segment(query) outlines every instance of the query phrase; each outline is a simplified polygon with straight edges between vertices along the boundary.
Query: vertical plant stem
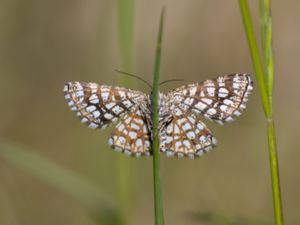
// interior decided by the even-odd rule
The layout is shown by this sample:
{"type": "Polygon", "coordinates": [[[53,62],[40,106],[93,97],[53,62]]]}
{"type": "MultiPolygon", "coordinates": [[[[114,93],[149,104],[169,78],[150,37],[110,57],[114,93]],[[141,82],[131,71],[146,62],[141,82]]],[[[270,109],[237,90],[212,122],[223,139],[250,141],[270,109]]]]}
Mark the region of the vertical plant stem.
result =
{"type": "Polygon", "coordinates": [[[269,0],[261,0],[259,1],[260,5],[260,15],[261,35],[262,49],[263,57],[264,71],[266,75],[267,86],[268,92],[269,101],[272,107],[273,86],[274,82],[274,65],[273,60],[272,39],[272,28],[271,7],[271,1],[269,0]]]}
{"type": "Polygon", "coordinates": [[[274,70],[273,56],[272,41],[272,29],[271,6],[271,0],[260,0],[260,13],[261,33],[263,60],[265,75],[267,83],[267,93],[269,101],[270,107],[270,114],[268,118],[268,135],[269,151],[270,169],[272,180],[272,185],[274,204],[274,208],[275,220],[277,225],[282,225],[284,222],[282,209],[280,184],[279,169],[277,151],[276,139],[275,126],[273,116],[273,107],[272,109],[273,101],[274,70]]]}
{"type": "Polygon", "coordinates": [[[271,5],[269,0],[260,0],[261,37],[262,41],[263,63],[264,69],[260,61],[260,60],[255,37],[247,0],[239,0],[241,12],[252,58],[253,64],[255,69],[261,97],[267,123],[268,143],[270,167],[272,187],[273,198],[274,216],[276,225],[283,225],[284,223],[282,207],[280,186],[279,169],[276,141],[275,125],[273,118],[273,110],[272,106],[273,96],[274,70],[272,47],[272,25],[270,9],[271,5]]]}
{"type": "MultiPolygon", "coordinates": [[[[127,72],[131,73],[133,68],[132,58],[133,54],[133,48],[134,14],[134,0],[118,0],[118,25],[119,41],[121,61],[121,69],[127,72]]],[[[133,210],[129,207],[128,202],[132,202],[134,189],[133,180],[134,166],[130,158],[124,158],[124,156],[120,155],[117,160],[118,174],[118,197],[119,203],[117,225],[125,225],[130,224],[130,212],[133,210]]],[[[130,84],[129,80],[123,75],[120,83],[125,86],[128,87],[130,84]]]]}
{"type": "Polygon", "coordinates": [[[278,225],[283,225],[284,223],[283,212],[282,208],[281,193],[280,183],[279,168],[277,152],[276,138],[275,127],[273,119],[269,120],[268,121],[268,135],[269,151],[269,155],[270,169],[272,181],[272,186],[273,200],[274,208],[275,224],[278,225]]]}
{"type": "Polygon", "coordinates": [[[152,118],[153,126],[152,130],[153,138],[152,142],[153,160],[153,168],[154,190],[154,199],[155,221],[155,225],[163,225],[164,223],[163,209],[162,198],[161,186],[160,171],[160,158],[159,151],[160,153],[159,144],[160,146],[159,139],[158,125],[159,121],[158,112],[159,103],[158,105],[159,95],[159,75],[160,67],[161,51],[163,31],[164,13],[164,7],[161,13],[159,30],[157,42],[154,71],[153,81],[153,85],[151,98],[152,102],[152,118]]]}
{"type": "Polygon", "coordinates": [[[242,15],[243,20],[250,51],[253,64],[256,73],[256,77],[258,82],[259,89],[263,107],[265,114],[268,118],[270,115],[270,109],[265,80],[263,69],[261,63],[258,49],[255,37],[254,32],[251,15],[250,14],[248,5],[247,0],[239,0],[241,13],[242,15]]]}

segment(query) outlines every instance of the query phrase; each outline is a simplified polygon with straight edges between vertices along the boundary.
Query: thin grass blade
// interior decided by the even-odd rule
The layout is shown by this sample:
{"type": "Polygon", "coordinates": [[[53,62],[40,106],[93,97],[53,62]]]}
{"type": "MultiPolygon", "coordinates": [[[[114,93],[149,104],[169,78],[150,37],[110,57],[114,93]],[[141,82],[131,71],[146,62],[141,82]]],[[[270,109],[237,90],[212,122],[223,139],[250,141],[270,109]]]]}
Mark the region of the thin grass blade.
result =
{"type": "Polygon", "coordinates": [[[71,197],[76,200],[89,209],[92,214],[105,221],[109,215],[110,220],[115,217],[115,208],[111,199],[109,199],[108,195],[103,193],[100,189],[93,186],[72,172],[65,169],[45,158],[35,153],[30,149],[14,144],[4,142],[0,142],[0,157],[12,165],[21,170],[39,179],[71,197]]]}
{"type": "Polygon", "coordinates": [[[160,175],[160,151],[159,147],[160,143],[159,142],[158,125],[159,119],[158,115],[159,99],[159,77],[161,57],[162,40],[163,34],[163,29],[165,9],[163,8],[161,13],[159,29],[155,58],[154,72],[151,98],[152,102],[152,117],[153,127],[152,131],[153,137],[152,145],[153,157],[153,168],[154,190],[154,199],[155,221],[155,225],[164,225],[163,205],[162,200],[161,182],[160,175]]]}
{"type": "Polygon", "coordinates": [[[271,4],[269,0],[261,0],[260,3],[261,38],[262,39],[263,65],[261,64],[259,54],[253,29],[252,21],[247,0],[239,0],[241,12],[247,37],[252,58],[253,64],[255,69],[261,97],[267,123],[268,143],[269,157],[271,177],[273,198],[274,217],[276,225],[283,225],[284,223],[282,206],[280,184],[279,167],[277,149],[276,141],[275,124],[273,118],[273,94],[274,72],[272,45],[272,32],[271,9],[271,4]]]}
{"type": "MultiPolygon", "coordinates": [[[[127,73],[131,73],[133,69],[133,52],[134,30],[134,14],[135,0],[118,0],[118,31],[120,51],[121,69],[127,73]]],[[[119,155],[117,160],[118,182],[118,218],[117,225],[125,225],[130,224],[132,208],[128,206],[128,202],[132,202],[134,198],[134,182],[135,172],[134,165],[130,159],[126,158],[125,159],[123,155],[119,155]]],[[[132,81],[123,75],[121,80],[120,78],[120,83],[122,86],[129,87],[132,81]]]]}

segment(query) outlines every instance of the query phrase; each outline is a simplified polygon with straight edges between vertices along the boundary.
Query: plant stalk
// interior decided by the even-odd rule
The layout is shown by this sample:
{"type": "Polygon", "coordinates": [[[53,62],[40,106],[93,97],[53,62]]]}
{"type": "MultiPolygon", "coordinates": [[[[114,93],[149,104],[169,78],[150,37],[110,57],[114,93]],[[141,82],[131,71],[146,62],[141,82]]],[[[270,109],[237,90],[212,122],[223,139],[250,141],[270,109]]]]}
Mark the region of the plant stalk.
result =
{"type": "Polygon", "coordinates": [[[257,46],[251,17],[247,0],[239,0],[240,8],[248,41],[252,59],[255,70],[265,115],[267,122],[268,144],[271,179],[272,184],[273,202],[275,225],[283,225],[284,223],[281,196],[280,184],[279,167],[277,149],[276,141],[275,124],[273,118],[273,95],[274,73],[274,68],[272,46],[272,32],[271,9],[271,5],[270,0],[260,0],[260,10],[261,32],[263,58],[263,65],[261,63],[257,46]]]}
{"type": "Polygon", "coordinates": [[[281,197],[280,178],[279,173],[279,166],[277,152],[276,137],[274,121],[272,120],[268,120],[268,135],[269,153],[269,157],[270,169],[272,186],[273,202],[275,222],[276,225],[282,225],[285,223],[284,222],[281,197]]]}
{"type": "Polygon", "coordinates": [[[160,175],[160,156],[159,129],[158,131],[159,117],[158,113],[159,107],[159,75],[160,67],[161,51],[163,31],[164,13],[165,11],[163,7],[161,14],[160,20],[159,31],[157,41],[156,53],[155,58],[154,72],[152,90],[151,96],[152,106],[152,132],[153,138],[152,142],[153,162],[153,168],[154,190],[154,199],[155,221],[155,225],[164,225],[163,205],[162,200],[161,182],[160,175]]]}

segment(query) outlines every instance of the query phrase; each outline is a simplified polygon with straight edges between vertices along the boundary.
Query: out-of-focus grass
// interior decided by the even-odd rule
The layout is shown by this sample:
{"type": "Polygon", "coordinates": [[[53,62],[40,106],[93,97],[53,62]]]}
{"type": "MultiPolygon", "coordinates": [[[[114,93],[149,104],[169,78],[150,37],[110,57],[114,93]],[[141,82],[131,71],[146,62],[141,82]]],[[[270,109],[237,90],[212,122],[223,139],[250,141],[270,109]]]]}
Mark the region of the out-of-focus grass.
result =
{"type": "Polygon", "coordinates": [[[216,212],[199,212],[197,213],[190,213],[187,215],[190,221],[191,220],[200,221],[201,223],[215,225],[270,225],[273,223],[257,219],[251,219],[243,217],[235,217],[216,212]]]}
{"type": "Polygon", "coordinates": [[[105,222],[105,224],[115,224],[116,212],[115,207],[111,199],[97,187],[91,185],[77,175],[65,169],[45,158],[35,153],[31,150],[25,147],[14,144],[7,143],[2,141],[0,144],[0,157],[4,159],[9,163],[19,169],[45,182],[76,200],[80,202],[84,206],[89,209],[92,215],[100,222],[105,222]]]}
{"type": "MultiPolygon", "coordinates": [[[[134,0],[119,0],[118,3],[118,24],[119,34],[120,52],[122,64],[121,63],[121,68],[127,72],[132,72],[133,65],[132,54],[133,50],[134,30],[134,9],[135,5],[134,0]]],[[[125,83],[128,82],[126,79],[125,83]]]]}
{"type": "MultiPolygon", "coordinates": [[[[133,68],[133,53],[134,19],[134,0],[118,0],[118,33],[120,52],[121,67],[120,69],[126,72],[132,72],[133,68]]],[[[134,175],[135,171],[134,166],[130,160],[122,155],[118,155],[117,165],[118,169],[118,197],[119,203],[118,212],[118,224],[123,225],[130,224],[131,216],[130,216],[133,209],[132,204],[128,204],[128,202],[132,202],[133,198],[134,188],[134,175]]],[[[122,76],[119,80],[122,86],[128,87],[131,82],[126,76],[122,76]]]]}

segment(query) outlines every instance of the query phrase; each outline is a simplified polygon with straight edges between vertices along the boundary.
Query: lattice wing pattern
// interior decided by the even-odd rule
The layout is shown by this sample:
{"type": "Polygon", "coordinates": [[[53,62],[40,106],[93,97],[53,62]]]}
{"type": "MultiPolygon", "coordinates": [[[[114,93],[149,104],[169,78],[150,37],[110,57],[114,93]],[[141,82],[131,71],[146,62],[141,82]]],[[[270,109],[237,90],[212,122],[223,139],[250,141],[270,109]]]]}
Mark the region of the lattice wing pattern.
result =
{"type": "Polygon", "coordinates": [[[166,127],[161,130],[161,136],[160,134],[161,142],[161,151],[166,153],[167,156],[174,156],[182,157],[187,156],[191,158],[197,157],[210,150],[217,143],[215,138],[210,131],[193,113],[188,111],[187,113],[179,115],[178,116],[174,115],[170,123],[166,127]]]}
{"type": "Polygon", "coordinates": [[[147,120],[147,114],[146,116],[138,104],[137,106],[133,107],[131,111],[119,122],[112,134],[108,142],[111,147],[117,151],[121,151],[128,155],[139,157],[144,155],[148,156],[150,155],[151,141],[151,130],[149,127],[147,120]]]}
{"type": "Polygon", "coordinates": [[[245,108],[245,104],[248,100],[248,96],[253,88],[253,83],[249,74],[233,74],[231,75],[221,76],[215,79],[193,84],[183,86],[172,91],[168,95],[171,101],[179,104],[178,108],[183,111],[192,110],[197,113],[203,114],[204,116],[221,124],[232,121],[236,117],[240,115],[245,108]]]}
{"type": "MultiPolygon", "coordinates": [[[[168,156],[188,157],[193,158],[200,156],[216,145],[216,139],[204,123],[200,121],[197,114],[201,114],[208,118],[221,124],[232,121],[235,117],[239,116],[244,109],[250,93],[253,87],[251,76],[247,74],[232,74],[201,82],[183,86],[176,89],[166,95],[159,93],[159,115],[160,151],[164,152],[168,156]]],[[[116,150],[132,156],[151,155],[152,127],[151,108],[151,102],[149,96],[141,92],[123,88],[104,85],[99,85],[95,83],[75,82],[70,82],[65,85],[64,90],[65,98],[72,111],[75,111],[82,123],[86,123],[90,128],[105,128],[110,124],[120,119],[109,140],[109,145],[116,150]]]]}
{"type": "Polygon", "coordinates": [[[117,121],[121,117],[125,115],[128,111],[140,101],[146,101],[149,97],[145,94],[141,92],[123,88],[118,87],[114,87],[106,85],[99,85],[95,83],[75,82],[68,82],[64,87],[65,98],[72,111],[75,111],[77,116],[80,118],[82,123],[86,123],[90,128],[105,128],[111,123],[117,121]]]}

